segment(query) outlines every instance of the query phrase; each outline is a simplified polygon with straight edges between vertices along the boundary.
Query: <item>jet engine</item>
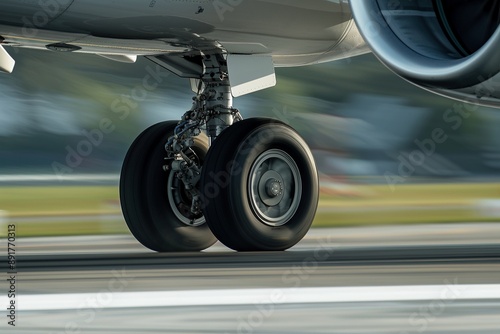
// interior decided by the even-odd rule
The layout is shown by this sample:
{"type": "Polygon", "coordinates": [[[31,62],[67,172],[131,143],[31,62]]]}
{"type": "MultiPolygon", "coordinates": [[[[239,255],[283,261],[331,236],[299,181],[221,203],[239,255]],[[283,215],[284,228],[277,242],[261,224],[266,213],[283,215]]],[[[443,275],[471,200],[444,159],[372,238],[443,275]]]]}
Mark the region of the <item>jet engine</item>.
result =
{"type": "Polygon", "coordinates": [[[351,0],[350,4],[354,19],[362,35],[376,56],[389,68],[400,76],[417,85],[442,95],[464,101],[500,108],[500,0],[351,0]]]}

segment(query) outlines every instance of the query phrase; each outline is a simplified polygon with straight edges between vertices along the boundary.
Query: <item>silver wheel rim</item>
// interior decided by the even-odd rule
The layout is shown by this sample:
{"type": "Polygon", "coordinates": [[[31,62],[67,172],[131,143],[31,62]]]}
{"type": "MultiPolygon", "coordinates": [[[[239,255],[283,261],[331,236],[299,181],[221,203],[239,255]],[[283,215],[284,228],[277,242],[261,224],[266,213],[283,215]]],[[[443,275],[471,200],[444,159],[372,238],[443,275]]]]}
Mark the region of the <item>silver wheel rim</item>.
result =
{"type": "Polygon", "coordinates": [[[200,226],[206,223],[206,221],[203,215],[199,216],[194,216],[190,209],[191,203],[185,203],[186,194],[183,193],[183,182],[177,178],[174,172],[170,172],[169,175],[167,188],[168,190],[168,196],[169,204],[174,214],[180,222],[188,226],[195,227],[200,226]],[[190,217],[186,214],[190,213],[192,217],[190,217]],[[185,212],[184,215],[181,211],[185,212]]]}
{"type": "Polygon", "coordinates": [[[276,149],[272,149],[261,154],[256,160],[252,166],[250,173],[248,188],[248,194],[251,204],[252,209],[261,222],[267,225],[274,227],[282,226],[286,224],[290,221],[297,211],[300,203],[302,192],[302,182],[299,169],[296,163],[286,152],[276,149]]]}

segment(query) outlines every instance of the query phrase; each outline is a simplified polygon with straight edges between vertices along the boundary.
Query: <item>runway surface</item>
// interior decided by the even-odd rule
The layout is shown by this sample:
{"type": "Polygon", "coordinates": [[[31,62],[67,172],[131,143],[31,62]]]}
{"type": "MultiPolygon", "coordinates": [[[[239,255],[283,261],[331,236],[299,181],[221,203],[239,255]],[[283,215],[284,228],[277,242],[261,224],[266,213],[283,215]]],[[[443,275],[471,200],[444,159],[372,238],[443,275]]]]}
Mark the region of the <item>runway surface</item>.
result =
{"type": "MultiPolygon", "coordinates": [[[[204,253],[158,254],[148,251],[127,236],[28,239],[18,240],[17,309],[16,329],[12,329],[4,319],[0,325],[0,332],[7,333],[293,333],[498,333],[500,328],[500,238],[498,224],[458,224],[452,225],[313,230],[304,241],[290,251],[274,253],[234,253],[219,245],[204,253]]],[[[0,302],[3,307],[7,301],[7,293],[1,292],[0,302]]],[[[7,260],[3,255],[0,260],[4,268],[7,260]]]]}

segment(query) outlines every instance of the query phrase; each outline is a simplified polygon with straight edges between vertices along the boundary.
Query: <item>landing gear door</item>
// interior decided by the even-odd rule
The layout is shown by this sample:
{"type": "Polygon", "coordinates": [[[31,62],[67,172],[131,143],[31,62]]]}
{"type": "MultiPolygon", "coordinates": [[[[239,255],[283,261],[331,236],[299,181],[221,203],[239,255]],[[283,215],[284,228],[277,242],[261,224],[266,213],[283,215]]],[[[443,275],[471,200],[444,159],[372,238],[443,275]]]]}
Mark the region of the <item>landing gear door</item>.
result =
{"type": "Polygon", "coordinates": [[[232,95],[236,97],[244,95],[267,88],[272,87],[276,85],[276,78],[272,56],[268,55],[245,55],[229,54],[227,58],[229,79],[231,85],[232,95]]]}

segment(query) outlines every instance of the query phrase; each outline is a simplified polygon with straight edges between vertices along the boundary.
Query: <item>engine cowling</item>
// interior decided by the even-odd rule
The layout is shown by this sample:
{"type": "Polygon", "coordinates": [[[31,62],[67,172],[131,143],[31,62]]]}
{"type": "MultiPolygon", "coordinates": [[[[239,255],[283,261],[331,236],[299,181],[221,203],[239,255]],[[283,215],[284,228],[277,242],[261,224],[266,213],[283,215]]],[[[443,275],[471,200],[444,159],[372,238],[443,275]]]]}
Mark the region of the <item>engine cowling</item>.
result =
{"type": "Polygon", "coordinates": [[[353,15],[359,30],[374,53],[383,63],[397,74],[415,84],[443,95],[461,100],[500,108],[500,0],[351,0],[350,4],[353,15]]]}

